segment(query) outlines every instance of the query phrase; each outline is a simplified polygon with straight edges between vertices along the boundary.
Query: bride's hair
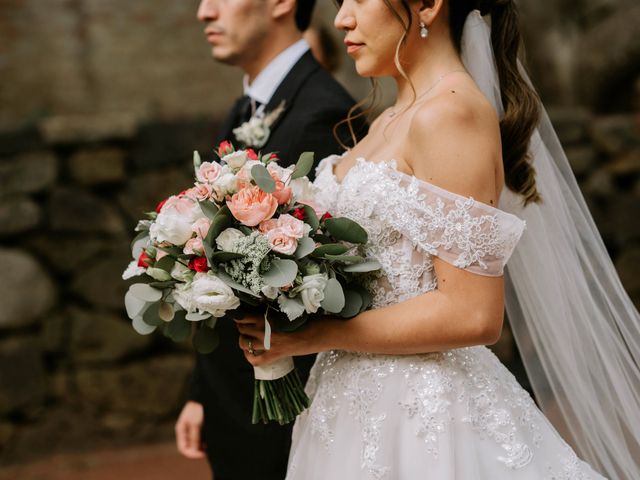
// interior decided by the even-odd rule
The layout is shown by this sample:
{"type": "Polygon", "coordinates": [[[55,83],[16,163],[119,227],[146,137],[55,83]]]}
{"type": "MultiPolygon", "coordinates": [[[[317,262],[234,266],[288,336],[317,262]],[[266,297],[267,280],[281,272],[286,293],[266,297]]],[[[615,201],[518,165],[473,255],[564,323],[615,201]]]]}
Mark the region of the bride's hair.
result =
{"type": "MultiPolygon", "coordinates": [[[[539,121],[540,105],[538,96],[520,73],[518,66],[518,56],[521,46],[521,37],[519,28],[517,8],[513,0],[448,0],[450,33],[455,46],[460,53],[464,24],[470,12],[477,9],[484,15],[491,14],[491,33],[492,45],[501,87],[501,95],[505,113],[500,123],[505,182],[508,188],[524,197],[525,204],[541,200],[535,181],[535,171],[529,160],[528,152],[531,137],[539,121]]],[[[396,49],[395,64],[401,74],[408,79],[399,60],[400,49],[411,29],[413,21],[409,0],[383,0],[399,22],[403,25],[404,31],[396,49]],[[401,12],[395,7],[393,3],[400,4],[401,12]]],[[[350,125],[350,121],[366,113],[361,111],[353,115],[370,98],[368,97],[353,108],[346,121],[350,125]]]]}

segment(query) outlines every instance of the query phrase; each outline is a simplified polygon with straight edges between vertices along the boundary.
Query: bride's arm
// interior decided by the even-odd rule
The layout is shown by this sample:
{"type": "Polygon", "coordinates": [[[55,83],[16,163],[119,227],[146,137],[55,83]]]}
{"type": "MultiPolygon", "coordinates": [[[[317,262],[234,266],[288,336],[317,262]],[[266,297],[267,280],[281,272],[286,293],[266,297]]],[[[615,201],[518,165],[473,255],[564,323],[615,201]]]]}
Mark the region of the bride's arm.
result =
{"type": "MultiPolygon", "coordinates": [[[[434,256],[435,277],[439,280],[437,289],[400,303],[364,312],[350,320],[333,319],[327,318],[310,324],[301,331],[291,334],[273,334],[271,351],[259,356],[247,355],[248,360],[255,365],[268,363],[286,355],[300,355],[333,349],[386,354],[408,354],[432,352],[474,345],[494,343],[498,339],[502,326],[504,307],[503,278],[478,275],[453,266],[434,256]]],[[[403,160],[410,166],[417,177],[459,194],[473,197],[486,203],[496,205],[499,192],[496,179],[501,177],[499,133],[496,116],[481,104],[468,106],[469,99],[463,98],[463,106],[449,100],[437,99],[419,110],[413,118],[406,143],[407,147],[403,160]],[[429,152],[418,155],[413,152],[429,152]]],[[[241,348],[247,350],[248,337],[255,337],[254,345],[261,345],[264,325],[261,320],[249,319],[239,323],[241,348]]]]}

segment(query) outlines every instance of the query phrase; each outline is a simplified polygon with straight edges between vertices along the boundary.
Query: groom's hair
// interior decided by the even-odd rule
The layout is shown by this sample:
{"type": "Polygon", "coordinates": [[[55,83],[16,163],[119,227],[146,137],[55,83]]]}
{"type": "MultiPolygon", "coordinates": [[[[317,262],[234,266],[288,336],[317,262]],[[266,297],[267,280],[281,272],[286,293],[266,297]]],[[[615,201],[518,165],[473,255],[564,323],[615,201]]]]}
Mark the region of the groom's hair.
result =
{"type": "Polygon", "coordinates": [[[295,15],[295,20],[297,28],[302,32],[308,29],[310,25],[315,4],[317,0],[297,0],[297,5],[295,15]]]}

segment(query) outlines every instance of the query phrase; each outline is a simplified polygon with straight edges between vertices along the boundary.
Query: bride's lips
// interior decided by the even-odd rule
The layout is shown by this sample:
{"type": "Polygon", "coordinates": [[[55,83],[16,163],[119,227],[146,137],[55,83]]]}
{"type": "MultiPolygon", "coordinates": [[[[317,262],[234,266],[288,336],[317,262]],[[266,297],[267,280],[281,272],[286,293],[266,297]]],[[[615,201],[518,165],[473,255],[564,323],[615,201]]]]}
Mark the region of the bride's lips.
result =
{"type": "Polygon", "coordinates": [[[346,40],[344,42],[347,48],[347,53],[350,54],[354,53],[361,49],[364,45],[364,43],[359,43],[346,40]]]}

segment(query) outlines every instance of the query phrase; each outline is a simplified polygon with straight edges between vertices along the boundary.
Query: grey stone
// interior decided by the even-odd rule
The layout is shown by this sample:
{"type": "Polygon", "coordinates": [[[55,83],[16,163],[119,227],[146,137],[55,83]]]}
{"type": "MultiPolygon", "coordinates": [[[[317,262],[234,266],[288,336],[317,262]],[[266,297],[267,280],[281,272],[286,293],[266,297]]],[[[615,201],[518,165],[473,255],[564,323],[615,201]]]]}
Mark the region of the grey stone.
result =
{"type": "Polygon", "coordinates": [[[607,168],[600,168],[595,171],[582,183],[581,187],[585,195],[597,197],[604,197],[613,195],[615,191],[615,187],[612,174],[607,168]]]}
{"type": "Polygon", "coordinates": [[[0,249],[0,292],[2,292],[3,303],[0,309],[0,329],[20,327],[31,325],[54,306],[57,297],[55,286],[47,273],[32,256],[22,250],[10,249],[0,249]]]}
{"type": "Polygon", "coordinates": [[[106,239],[96,235],[55,233],[44,232],[40,230],[26,240],[26,245],[49,266],[61,273],[70,273],[87,266],[90,261],[113,248],[114,240],[106,239]]]}
{"type": "Polygon", "coordinates": [[[549,116],[555,130],[563,146],[575,145],[585,142],[588,138],[588,129],[591,118],[591,114],[583,108],[577,107],[553,107],[548,109],[549,116]]]}
{"type": "Polygon", "coordinates": [[[73,308],[68,312],[71,322],[71,332],[69,352],[75,364],[89,363],[112,362],[145,349],[151,342],[151,336],[143,336],[135,332],[130,322],[120,316],[108,313],[91,311],[73,308]]]}
{"type": "Polygon", "coordinates": [[[43,140],[37,128],[33,125],[27,125],[16,129],[0,130],[0,155],[4,156],[9,155],[13,155],[17,153],[21,153],[32,150],[40,150],[45,148],[43,140]]]}
{"type": "Polygon", "coordinates": [[[608,225],[604,227],[609,231],[611,236],[617,245],[625,245],[632,241],[640,240],[640,210],[640,202],[638,198],[634,193],[628,194],[616,194],[608,201],[607,216],[608,225]]]}
{"type": "Polygon", "coordinates": [[[118,201],[121,208],[125,211],[132,222],[137,220],[143,217],[143,213],[154,210],[158,203],[169,196],[174,195],[188,188],[193,185],[194,178],[186,173],[186,169],[168,169],[170,170],[157,171],[133,177],[128,183],[126,189],[122,193],[118,195],[118,201]]]}
{"type": "Polygon", "coordinates": [[[626,290],[630,296],[640,299],[640,244],[637,244],[624,249],[623,250],[616,260],[615,265],[621,280],[626,290]]]}
{"type": "Polygon", "coordinates": [[[131,253],[128,246],[124,246],[107,251],[98,259],[77,272],[73,279],[71,289],[83,299],[93,305],[122,311],[124,307],[124,296],[129,285],[122,278],[122,273],[131,259],[131,253]]]}
{"type": "Polygon", "coordinates": [[[593,147],[589,146],[575,146],[569,147],[565,151],[571,167],[576,176],[582,176],[588,174],[596,164],[598,159],[597,153],[593,147]]]}
{"type": "Polygon", "coordinates": [[[40,333],[40,344],[43,351],[47,353],[61,353],[65,351],[69,342],[71,320],[66,312],[59,312],[46,316],[42,321],[42,329],[40,333]]]}
{"type": "Polygon", "coordinates": [[[125,230],[122,218],[108,201],[81,189],[75,188],[57,188],[52,194],[50,201],[50,221],[52,230],[57,231],[88,232],[100,232],[112,234],[122,234],[125,230]]]}
{"type": "Polygon", "coordinates": [[[118,182],[124,180],[126,176],[126,170],[125,153],[122,149],[116,148],[95,148],[91,149],[84,149],[77,152],[69,159],[69,169],[72,176],[77,182],[83,185],[94,185],[118,182]]]}
{"type": "Polygon", "coordinates": [[[36,193],[50,188],[55,182],[57,175],[57,160],[54,154],[48,151],[41,151],[26,153],[0,162],[0,195],[10,195],[22,193],[36,193]]]}
{"type": "Polygon", "coordinates": [[[610,116],[599,117],[592,122],[591,130],[591,134],[593,141],[598,149],[611,156],[616,156],[640,147],[640,126],[635,115],[614,115],[610,116]]]}
{"type": "Polygon", "coordinates": [[[48,143],[55,145],[60,144],[89,143],[110,140],[129,140],[133,138],[136,132],[138,120],[135,115],[127,113],[103,113],[91,115],[63,115],[46,118],[39,125],[43,136],[48,143]]]}
{"type": "Polygon", "coordinates": [[[4,450],[4,449],[8,444],[11,440],[16,431],[16,427],[12,423],[4,421],[5,422],[0,422],[0,450],[4,450]]]}
{"type": "Polygon", "coordinates": [[[4,237],[23,233],[33,229],[39,224],[41,216],[40,209],[36,202],[27,197],[16,197],[18,198],[3,199],[0,203],[0,237],[4,237]]]}
{"type": "Polygon", "coordinates": [[[640,173],[640,148],[639,148],[621,155],[608,163],[607,167],[610,172],[616,176],[632,176],[640,173]]]}
{"type": "Polygon", "coordinates": [[[33,339],[16,338],[0,344],[0,413],[7,413],[40,405],[44,400],[46,393],[46,382],[45,373],[37,342],[33,339]]]}
{"type": "Polygon", "coordinates": [[[185,390],[192,371],[194,357],[173,355],[160,357],[115,368],[105,369],[80,369],[76,377],[78,391],[83,401],[91,404],[97,409],[134,415],[139,418],[157,418],[175,414],[181,407],[184,400],[185,390]]]}

